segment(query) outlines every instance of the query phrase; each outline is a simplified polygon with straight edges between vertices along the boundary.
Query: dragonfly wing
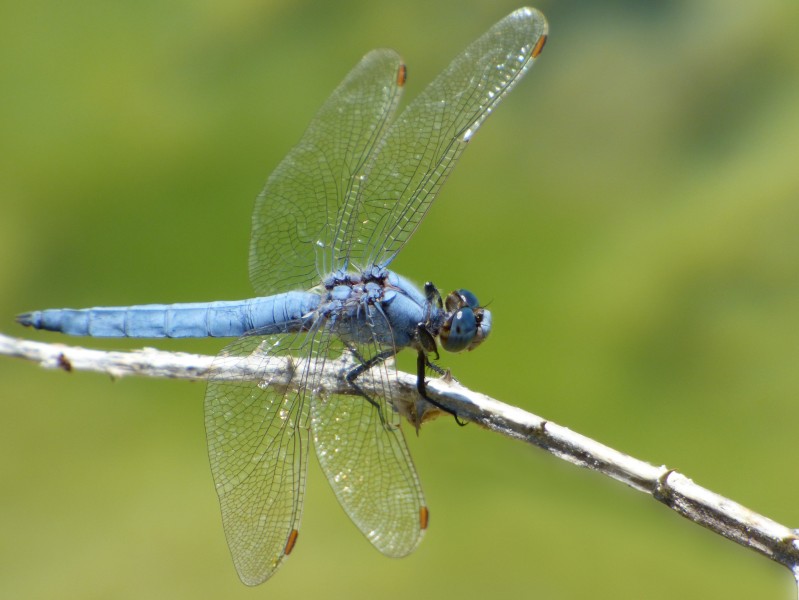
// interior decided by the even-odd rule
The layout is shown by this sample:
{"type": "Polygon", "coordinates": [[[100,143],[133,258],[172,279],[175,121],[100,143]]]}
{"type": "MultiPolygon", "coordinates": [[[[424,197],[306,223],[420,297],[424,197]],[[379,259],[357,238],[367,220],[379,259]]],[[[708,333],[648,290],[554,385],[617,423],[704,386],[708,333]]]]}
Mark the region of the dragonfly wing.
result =
{"type": "Polygon", "coordinates": [[[387,132],[383,143],[367,168],[357,207],[347,230],[351,240],[351,263],[361,266],[376,264],[386,266],[391,262],[418,226],[473,134],[530,67],[546,40],[547,24],[543,15],[534,9],[524,8],[512,13],[500,21],[469,46],[403,111],[387,132]]]}
{"type": "Polygon", "coordinates": [[[243,337],[228,345],[213,362],[207,386],[205,405],[205,422],[211,468],[221,507],[225,534],[239,576],[247,585],[256,585],[270,577],[291,551],[298,532],[303,502],[309,445],[309,411],[305,396],[309,359],[291,359],[290,354],[302,353],[303,336],[289,335],[243,337]],[[283,378],[265,376],[275,368],[280,367],[287,375],[283,378]]]}
{"type": "MultiPolygon", "coordinates": [[[[311,403],[311,421],[316,453],[321,466],[339,502],[353,522],[377,549],[388,556],[399,557],[407,555],[417,547],[423,536],[428,514],[418,477],[407,447],[391,397],[392,382],[396,375],[394,366],[381,361],[355,379],[366,390],[381,390],[370,397],[375,403],[360,395],[322,395],[314,397],[311,403]]],[[[364,359],[376,355],[382,349],[375,343],[357,344],[357,352],[364,359]]]]}
{"type": "Polygon", "coordinates": [[[259,296],[297,289],[306,289],[319,282],[321,274],[331,272],[347,255],[340,256],[334,240],[344,237],[337,233],[356,200],[358,178],[371,152],[378,146],[386,124],[394,113],[404,80],[404,69],[396,52],[384,49],[370,52],[355,67],[327,100],[311,122],[299,143],[291,150],[270,176],[263,191],[257,198],[253,216],[249,264],[250,280],[259,296]]]}

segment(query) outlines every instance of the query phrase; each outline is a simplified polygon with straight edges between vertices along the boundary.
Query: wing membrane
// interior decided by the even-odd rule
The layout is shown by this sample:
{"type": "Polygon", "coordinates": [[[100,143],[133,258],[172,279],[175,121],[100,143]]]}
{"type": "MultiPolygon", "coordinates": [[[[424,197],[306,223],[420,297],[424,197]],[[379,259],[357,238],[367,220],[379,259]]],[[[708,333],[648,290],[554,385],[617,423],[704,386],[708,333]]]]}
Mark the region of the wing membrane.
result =
{"type": "Polygon", "coordinates": [[[401,62],[395,51],[383,49],[370,52],[356,66],[327,100],[311,122],[299,143],[292,149],[270,176],[262,193],[258,196],[254,210],[249,264],[251,284],[260,296],[297,289],[307,289],[319,282],[321,274],[329,273],[337,263],[340,248],[335,246],[335,240],[344,237],[337,233],[343,219],[351,214],[355,199],[353,185],[358,183],[357,174],[362,172],[368,156],[379,143],[386,124],[395,110],[401,90],[397,77],[401,62]]]}
{"type": "MultiPolygon", "coordinates": [[[[364,389],[376,391],[371,397],[375,404],[360,395],[316,395],[311,402],[311,421],[317,458],[338,500],[350,518],[373,545],[384,554],[394,557],[406,556],[416,548],[423,537],[427,514],[421,486],[400,427],[399,415],[394,409],[391,393],[392,381],[397,374],[393,366],[380,361],[355,379],[364,389]]],[[[365,361],[386,349],[375,340],[357,344],[357,355],[365,361]]],[[[376,321],[385,320],[376,310],[372,317],[376,321]]],[[[376,322],[369,328],[379,331],[382,323],[376,322]]]]}
{"type": "MultiPolygon", "coordinates": [[[[211,468],[220,503],[226,537],[239,576],[247,585],[255,585],[268,579],[285,558],[292,532],[298,531],[302,508],[309,446],[309,410],[302,391],[292,391],[267,379],[260,382],[231,380],[229,373],[246,357],[261,363],[257,371],[264,371],[272,360],[280,360],[297,351],[291,343],[296,336],[241,337],[226,347],[214,361],[206,390],[205,411],[206,430],[211,468]]],[[[294,377],[305,378],[309,361],[293,359],[294,377]]]]}
{"type": "Polygon", "coordinates": [[[351,240],[351,262],[361,267],[376,264],[384,266],[390,263],[418,226],[468,142],[483,122],[532,65],[534,49],[539,50],[547,29],[546,19],[537,10],[524,8],[514,12],[496,24],[468,47],[404,110],[387,132],[381,148],[367,167],[358,205],[346,231],[351,240]]]}

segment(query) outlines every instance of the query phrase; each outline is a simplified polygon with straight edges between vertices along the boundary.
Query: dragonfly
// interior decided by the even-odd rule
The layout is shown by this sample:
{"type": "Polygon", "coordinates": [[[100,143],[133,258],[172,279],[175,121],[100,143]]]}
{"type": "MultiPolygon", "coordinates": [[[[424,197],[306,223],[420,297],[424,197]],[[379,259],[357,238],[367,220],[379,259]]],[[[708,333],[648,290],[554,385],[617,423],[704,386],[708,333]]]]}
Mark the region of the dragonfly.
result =
{"type": "Polygon", "coordinates": [[[240,301],[40,310],[17,316],[22,325],[69,334],[108,337],[233,337],[209,368],[204,410],[210,465],[221,508],[224,531],[238,576],[247,585],[257,585],[271,577],[294,549],[299,530],[311,444],[338,501],[355,525],[378,550],[391,557],[406,556],[418,546],[428,525],[429,511],[400,426],[401,415],[393,385],[397,376],[394,356],[405,347],[416,352],[419,406],[440,406],[425,393],[427,372],[446,373],[437,363],[439,346],[452,353],[476,348],[491,333],[491,314],[471,292],[461,288],[443,297],[431,282],[420,288],[388,268],[419,226],[448,175],[477,130],[532,65],[547,40],[547,21],[537,9],[521,8],[501,20],[470,45],[392,122],[408,72],[397,52],[381,48],[365,55],[321,107],[299,142],[274,170],[254,205],[248,274],[258,296],[240,301]],[[326,393],[319,376],[326,365],[343,356],[352,360],[345,377],[351,393],[326,393]],[[270,373],[276,361],[290,361],[292,386],[277,384],[270,373]],[[229,377],[232,364],[245,358],[256,365],[252,378],[229,377]]]}

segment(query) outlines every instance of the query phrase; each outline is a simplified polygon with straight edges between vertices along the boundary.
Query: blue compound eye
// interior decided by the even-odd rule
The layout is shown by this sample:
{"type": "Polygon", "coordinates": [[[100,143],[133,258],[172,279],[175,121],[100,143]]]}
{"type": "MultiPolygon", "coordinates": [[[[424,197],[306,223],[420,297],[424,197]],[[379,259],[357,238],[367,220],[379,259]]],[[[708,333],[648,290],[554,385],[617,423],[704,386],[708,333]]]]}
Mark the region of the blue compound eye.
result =
{"type": "Polygon", "coordinates": [[[479,309],[479,301],[473,293],[464,289],[460,289],[452,292],[448,295],[445,301],[445,305],[448,311],[453,312],[465,307],[468,307],[472,309],[479,309]]]}
{"type": "Polygon", "coordinates": [[[450,352],[459,352],[468,348],[472,343],[477,331],[477,321],[474,313],[471,308],[464,308],[452,314],[452,315],[444,324],[439,335],[443,348],[450,352]]]}
{"type": "Polygon", "coordinates": [[[461,289],[457,290],[457,294],[462,298],[466,305],[473,309],[480,307],[479,306],[479,302],[477,298],[470,290],[461,289]]]}

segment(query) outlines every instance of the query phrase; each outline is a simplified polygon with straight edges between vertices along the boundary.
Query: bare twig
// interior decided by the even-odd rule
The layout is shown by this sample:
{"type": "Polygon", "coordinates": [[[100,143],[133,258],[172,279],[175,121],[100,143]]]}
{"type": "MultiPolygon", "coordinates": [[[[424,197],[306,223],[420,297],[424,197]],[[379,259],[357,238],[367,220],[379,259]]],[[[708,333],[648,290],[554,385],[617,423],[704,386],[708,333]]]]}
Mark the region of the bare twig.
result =
{"type": "MultiPolygon", "coordinates": [[[[653,466],[521,409],[508,405],[444,379],[436,379],[428,381],[427,390],[431,398],[458,414],[461,419],[479,424],[488,429],[537,446],[568,462],[609,476],[651,496],[686,518],[746,547],[750,548],[789,568],[796,579],[799,574],[799,533],[743,506],[698,485],[682,474],[664,466],[653,466]]],[[[197,380],[205,378],[213,360],[210,356],[165,352],[149,348],[130,352],[108,352],[58,344],[48,344],[13,338],[0,334],[0,354],[37,362],[44,368],[103,372],[115,377],[134,375],[197,380]]],[[[351,365],[346,359],[328,362],[322,375],[322,388],[331,393],[353,393],[343,376],[351,365]]],[[[398,372],[394,400],[407,406],[412,406],[418,400],[415,375],[398,372]]],[[[272,384],[291,386],[292,366],[285,360],[274,360],[267,365],[272,384]]],[[[256,365],[246,358],[230,367],[226,374],[235,380],[256,378],[256,365]]]]}

